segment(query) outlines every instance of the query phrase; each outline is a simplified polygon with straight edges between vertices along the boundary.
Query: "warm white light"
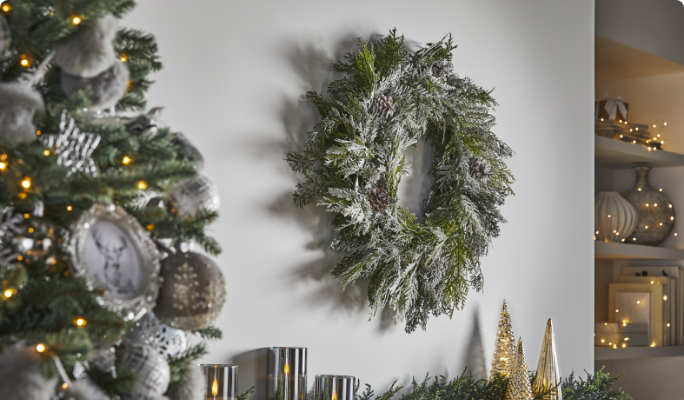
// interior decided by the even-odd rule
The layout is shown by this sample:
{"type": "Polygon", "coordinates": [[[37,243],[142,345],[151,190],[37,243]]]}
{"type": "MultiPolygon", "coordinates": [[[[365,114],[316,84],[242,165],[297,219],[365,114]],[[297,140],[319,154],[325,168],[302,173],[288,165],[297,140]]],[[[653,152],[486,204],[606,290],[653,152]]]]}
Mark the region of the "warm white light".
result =
{"type": "Polygon", "coordinates": [[[663,300],[667,300],[668,299],[667,295],[664,295],[663,298],[663,300]]]}

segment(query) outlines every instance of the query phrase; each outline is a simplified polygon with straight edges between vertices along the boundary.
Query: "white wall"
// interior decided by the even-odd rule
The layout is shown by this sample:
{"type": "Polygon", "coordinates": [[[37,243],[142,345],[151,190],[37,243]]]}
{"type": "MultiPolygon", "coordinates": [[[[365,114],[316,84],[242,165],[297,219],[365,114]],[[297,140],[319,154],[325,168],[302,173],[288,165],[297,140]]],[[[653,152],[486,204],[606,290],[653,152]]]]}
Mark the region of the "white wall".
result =
{"type": "Polygon", "coordinates": [[[212,229],[226,251],[218,258],[228,282],[229,299],[217,324],[224,330],[225,340],[212,344],[206,362],[237,362],[240,366],[240,390],[261,382],[265,366],[262,348],[269,346],[309,346],[309,383],[320,373],[352,374],[382,390],[396,379],[405,384],[413,375],[461,373],[478,314],[489,368],[502,299],[509,301],[516,336],[524,336],[530,368],[535,368],[547,317],[554,318],[562,374],[593,368],[593,67],[593,0],[533,0],[313,1],[211,1],[143,0],[124,23],[156,34],[166,69],[153,77],[157,81],[149,93],[149,106],[165,105],[165,122],[188,135],[207,158],[204,173],[219,186],[222,198],[221,219],[212,229]],[[509,164],[518,181],[502,212],[508,220],[484,264],[485,292],[470,295],[465,311],[430,320],[426,332],[405,333],[381,315],[370,321],[362,287],[356,286],[343,293],[328,273],[337,256],[324,249],[331,235],[327,216],[318,209],[295,209],[290,196],[298,179],[283,160],[285,152],[297,144],[314,121],[310,107],[299,99],[306,90],[320,90],[329,79],[328,64],[358,36],[367,38],[374,32],[384,33],[393,27],[417,42],[431,42],[451,31],[459,47],[454,56],[456,70],[485,88],[496,88],[498,133],[517,153],[509,164]]]}

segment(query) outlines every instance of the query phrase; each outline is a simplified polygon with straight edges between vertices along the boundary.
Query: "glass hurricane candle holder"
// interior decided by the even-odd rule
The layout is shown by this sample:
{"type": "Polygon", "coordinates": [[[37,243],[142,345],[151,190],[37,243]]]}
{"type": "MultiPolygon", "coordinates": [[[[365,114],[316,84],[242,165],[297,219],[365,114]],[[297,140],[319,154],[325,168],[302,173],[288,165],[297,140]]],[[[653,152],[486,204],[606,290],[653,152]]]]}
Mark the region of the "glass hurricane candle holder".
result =
{"type": "Polygon", "coordinates": [[[316,375],[315,380],[315,385],[314,389],[315,393],[314,400],[354,400],[354,396],[356,391],[356,378],[352,376],[338,375],[316,375]]]}
{"type": "Polygon", "coordinates": [[[306,400],[307,386],[307,348],[299,347],[269,347],[267,351],[267,398],[277,400],[306,400]]]}
{"type": "Polygon", "coordinates": [[[238,366],[227,364],[200,364],[204,371],[206,385],[204,400],[237,400],[237,380],[238,366]]]}

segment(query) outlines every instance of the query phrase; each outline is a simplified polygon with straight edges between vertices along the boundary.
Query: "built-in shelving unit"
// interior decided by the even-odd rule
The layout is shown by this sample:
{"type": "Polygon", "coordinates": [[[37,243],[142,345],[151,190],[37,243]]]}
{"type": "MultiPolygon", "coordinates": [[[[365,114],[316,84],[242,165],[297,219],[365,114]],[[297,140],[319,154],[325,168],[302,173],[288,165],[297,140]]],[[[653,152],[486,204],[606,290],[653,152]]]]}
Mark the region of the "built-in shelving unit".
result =
{"type": "MultiPolygon", "coordinates": [[[[616,80],[684,72],[684,65],[663,58],[605,38],[596,36],[596,76],[616,80]]],[[[643,165],[659,168],[684,167],[684,154],[680,154],[661,150],[649,150],[643,146],[599,136],[595,136],[595,166],[604,169],[620,169],[643,165]]],[[[684,250],[672,248],[640,245],[635,244],[595,241],[595,249],[596,269],[615,265],[620,260],[651,260],[655,261],[684,260],[684,250]]],[[[656,347],[595,348],[595,360],[616,360],[684,356],[684,346],[664,346],[656,347]]],[[[610,273],[601,272],[601,286],[612,280],[610,273]]],[[[597,293],[597,300],[606,301],[606,293],[597,293]]]]}
{"type": "Polygon", "coordinates": [[[595,165],[599,167],[610,168],[629,168],[639,164],[648,165],[655,167],[677,167],[684,166],[684,154],[679,154],[661,150],[650,151],[642,146],[624,142],[600,136],[595,136],[595,165]]]}
{"type": "Polygon", "coordinates": [[[595,348],[595,360],[609,360],[632,359],[644,358],[665,357],[684,356],[684,346],[663,346],[661,347],[642,347],[620,348],[616,349],[610,348],[595,348]]]}
{"type": "Polygon", "coordinates": [[[622,243],[611,242],[595,241],[595,259],[637,259],[660,260],[684,260],[684,250],[671,248],[622,243]]]}

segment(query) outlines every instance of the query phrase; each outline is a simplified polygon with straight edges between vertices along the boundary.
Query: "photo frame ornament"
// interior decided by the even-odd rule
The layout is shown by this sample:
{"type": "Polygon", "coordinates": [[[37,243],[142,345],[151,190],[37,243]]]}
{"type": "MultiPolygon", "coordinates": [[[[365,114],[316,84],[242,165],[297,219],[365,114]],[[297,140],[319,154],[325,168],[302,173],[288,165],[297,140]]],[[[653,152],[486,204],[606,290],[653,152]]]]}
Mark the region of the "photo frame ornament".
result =
{"type": "Polygon", "coordinates": [[[78,219],[70,228],[70,236],[67,248],[69,267],[74,276],[84,277],[90,285],[104,288],[106,292],[102,299],[104,306],[116,311],[125,311],[125,320],[137,320],[154,307],[161,282],[160,273],[160,254],[148,233],[133,216],[129,215],[123,208],[112,204],[95,204],[88,210],[83,212],[78,219]]]}

